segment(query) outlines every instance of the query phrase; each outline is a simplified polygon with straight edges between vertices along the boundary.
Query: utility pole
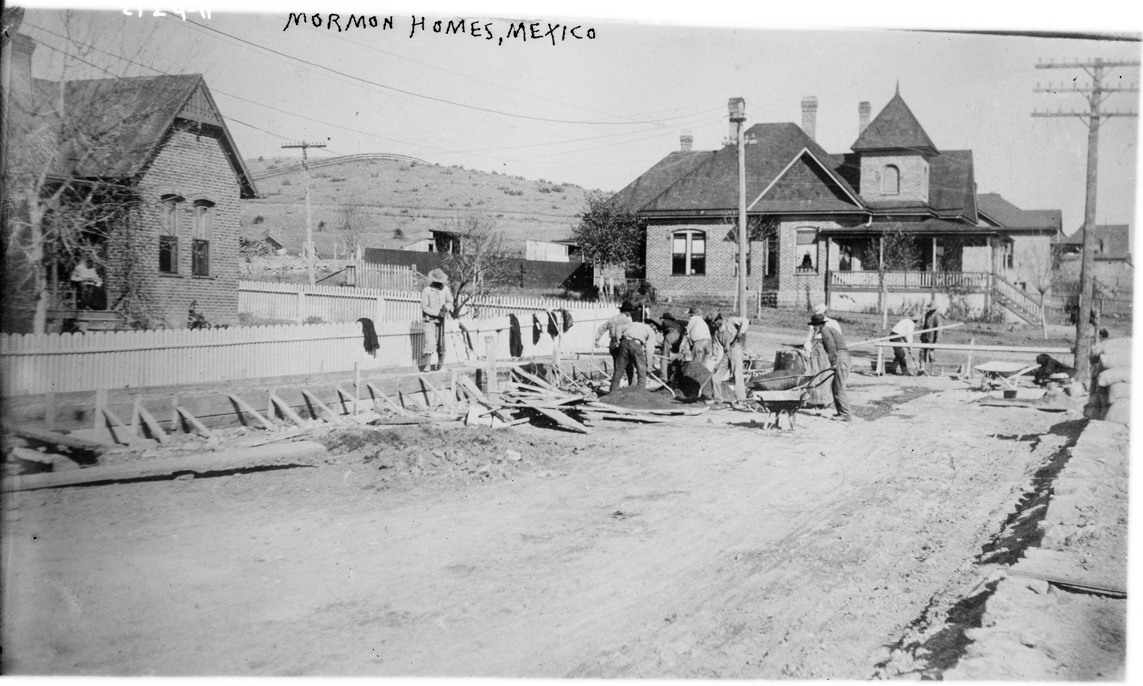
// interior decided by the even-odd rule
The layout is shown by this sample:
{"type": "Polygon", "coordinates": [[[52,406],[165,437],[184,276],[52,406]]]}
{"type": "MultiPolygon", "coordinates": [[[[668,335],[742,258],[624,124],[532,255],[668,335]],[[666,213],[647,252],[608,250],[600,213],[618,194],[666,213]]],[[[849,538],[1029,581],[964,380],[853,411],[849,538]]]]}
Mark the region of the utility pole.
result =
{"type": "Polygon", "coordinates": [[[738,241],[738,293],[737,298],[739,316],[746,317],[748,312],[746,291],[747,275],[747,235],[745,161],[745,146],[744,123],[746,119],[745,110],[745,100],[740,97],[728,100],[729,120],[736,125],[736,137],[738,156],[738,172],[739,192],[737,237],[738,241]]]}
{"type": "Polygon", "coordinates": [[[1083,93],[1088,101],[1089,111],[1032,112],[1032,117],[1078,117],[1088,125],[1085,214],[1082,232],[1082,256],[1080,278],[1081,291],[1077,310],[1075,366],[1077,377],[1085,386],[1089,386],[1091,373],[1090,360],[1095,334],[1091,324],[1096,216],[1099,129],[1103,120],[1116,116],[1138,116],[1137,112],[1125,111],[1103,112],[1100,107],[1107,94],[1118,92],[1139,92],[1137,87],[1103,86],[1106,68],[1140,66],[1139,61],[1106,61],[1100,58],[1085,62],[1081,61],[1037,63],[1036,69],[1083,69],[1093,79],[1090,87],[1068,82],[1055,89],[1050,82],[1047,88],[1036,87],[1035,92],[1067,93],[1083,93]]]}
{"type": "Polygon", "coordinates": [[[306,223],[306,241],[304,247],[307,259],[309,281],[311,286],[315,286],[315,250],[312,231],[312,215],[310,199],[310,188],[308,172],[308,161],[307,148],[325,148],[326,144],[302,142],[280,146],[284,149],[290,149],[301,148],[303,156],[303,166],[305,189],[306,223]]]}

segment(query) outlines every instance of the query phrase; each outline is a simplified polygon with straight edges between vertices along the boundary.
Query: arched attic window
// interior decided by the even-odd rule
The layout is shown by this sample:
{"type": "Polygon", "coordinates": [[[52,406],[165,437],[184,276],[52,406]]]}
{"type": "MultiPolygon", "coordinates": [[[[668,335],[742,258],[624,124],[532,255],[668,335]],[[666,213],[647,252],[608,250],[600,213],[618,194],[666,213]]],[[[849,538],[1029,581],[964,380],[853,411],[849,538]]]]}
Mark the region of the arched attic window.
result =
{"type": "Polygon", "coordinates": [[[883,168],[882,175],[882,195],[897,195],[900,191],[900,172],[898,167],[894,165],[887,165],[883,168]]]}

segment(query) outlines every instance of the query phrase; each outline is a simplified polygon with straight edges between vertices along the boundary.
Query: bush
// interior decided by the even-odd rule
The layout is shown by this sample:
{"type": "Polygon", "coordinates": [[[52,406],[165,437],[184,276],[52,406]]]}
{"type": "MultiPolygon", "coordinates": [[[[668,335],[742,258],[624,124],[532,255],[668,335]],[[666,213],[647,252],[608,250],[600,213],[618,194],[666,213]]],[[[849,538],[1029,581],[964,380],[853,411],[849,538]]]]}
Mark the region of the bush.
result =
{"type": "Polygon", "coordinates": [[[340,177],[333,177],[330,182],[336,183],[343,182],[347,179],[346,178],[340,177]]]}
{"type": "Polygon", "coordinates": [[[258,215],[253,219],[252,223],[255,225],[260,224],[264,222],[264,218],[262,215],[258,215]]]}
{"type": "Polygon", "coordinates": [[[324,230],[326,226],[326,222],[324,220],[320,220],[317,226],[317,230],[319,231],[323,231],[324,230]]]}
{"type": "Polygon", "coordinates": [[[309,325],[318,324],[322,324],[326,322],[319,316],[311,316],[306,318],[303,322],[303,324],[309,325]]]}
{"type": "Polygon", "coordinates": [[[268,318],[261,317],[248,312],[240,312],[238,315],[238,326],[268,326],[291,325],[297,323],[292,320],[268,318]]]}
{"type": "Polygon", "coordinates": [[[288,186],[292,185],[292,181],[288,178],[284,178],[281,182],[281,186],[288,186]]]}

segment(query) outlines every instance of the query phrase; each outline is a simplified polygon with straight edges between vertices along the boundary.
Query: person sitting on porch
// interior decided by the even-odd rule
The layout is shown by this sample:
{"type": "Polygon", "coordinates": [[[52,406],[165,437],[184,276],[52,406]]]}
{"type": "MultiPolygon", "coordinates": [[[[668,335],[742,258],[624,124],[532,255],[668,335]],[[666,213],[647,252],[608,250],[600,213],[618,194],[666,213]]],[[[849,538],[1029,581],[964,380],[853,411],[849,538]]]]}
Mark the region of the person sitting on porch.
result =
{"type": "Polygon", "coordinates": [[[95,267],[91,258],[85,258],[76,264],[71,273],[70,280],[75,286],[77,294],[77,308],[82,309],[100,309],[101,291],[103,283],[95,267]]]}
{"type": "MultiPolygon", "coordinates": [[[[890,343],[904,342],[911,345],[913,341],[913,333],[915,329],[915,320],[919,318],[919,313],[911,312],[899,321],[891,330],[890,343]]],[[[895,361],[894,368],[894,373],[901,375],[912,376],[916,375],[916,365],[912,355],[912,349],[894,345],[893,349],[895,361]]]]}

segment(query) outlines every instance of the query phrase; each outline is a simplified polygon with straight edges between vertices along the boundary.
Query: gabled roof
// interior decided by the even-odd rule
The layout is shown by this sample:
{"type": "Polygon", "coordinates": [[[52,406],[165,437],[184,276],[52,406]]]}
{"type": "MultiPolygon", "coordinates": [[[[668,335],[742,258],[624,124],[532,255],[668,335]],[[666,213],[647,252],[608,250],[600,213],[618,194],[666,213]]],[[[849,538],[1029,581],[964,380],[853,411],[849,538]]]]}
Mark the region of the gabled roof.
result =
{"type": "Polygon", "coordinates": [[[49,136],[50,144],[39,151],[38,158],[57,157],[56,175],[108,179],[137,177],[150,164],[178,117],[218,128],[224,151],[240,184],[242,198],[256,197],[256,188],[201,74],[70,80],[64,86],[63,117],[57,106],[44,106],[58,98],[59,83],[36,79],[34,85],[41,102],[32,107],[32,112],[17,111],[17,115],[27,119],[22,125],[49,136]],[[72,130],[59,131],[64,124],[72,130]]]}
{"type": "Polygon", "coordinates": [[[905,149],[934,154],[938,152],[935,146],[900,95],[899,89],[890,101],[869,124],[851,147],[852,151],[859,152],[905,149]]]}
{"type": "Polygon", "coordinates": [[[999,193],[985,193],[977,195],[977,205],[980,218],[1002,228],[1011,229],[1034,229],[1058,232],[1062,225],[1062,212],[1058,210],[1022,210],[1003,198],[999,193]]]}
{"type": "MultiPolygon", "coordinates": [[[[856,191],[835,171],[836,161],[794,123],[763,123],[750,127],[745,135],[754,142],[745,146],[746,192],[748,201],[755,200],[798,160],[808,158],[819,177],[802,186],[807,192],[801,197],[787,193],[782,200],[794,204],[789,208],[807,211],[862,210],[856,191]],[[822,184],[837,190],[825,195],[820,194],[822,184]],[[840,203],[838,198],[850,198],[840,203]]],[[[679,158],[672,167],[671,155],[621,193],[641,199],[646,196],[627,191],[640,186],[650,192],[662,188],[648,200],[630,205],[635,209],[652,212],[705,211],[729,211],[738,207],[738,154],[736,145],[727,145],[716,152],[688,153],[691,157],[679,158]]]]}
{"type": "Polygon", "coordinates": [[[941,217],[959,216],[974,223],[978,220],[973,158],[972,150],[945,151],[929,160],[929,206],[941,217]]]}

